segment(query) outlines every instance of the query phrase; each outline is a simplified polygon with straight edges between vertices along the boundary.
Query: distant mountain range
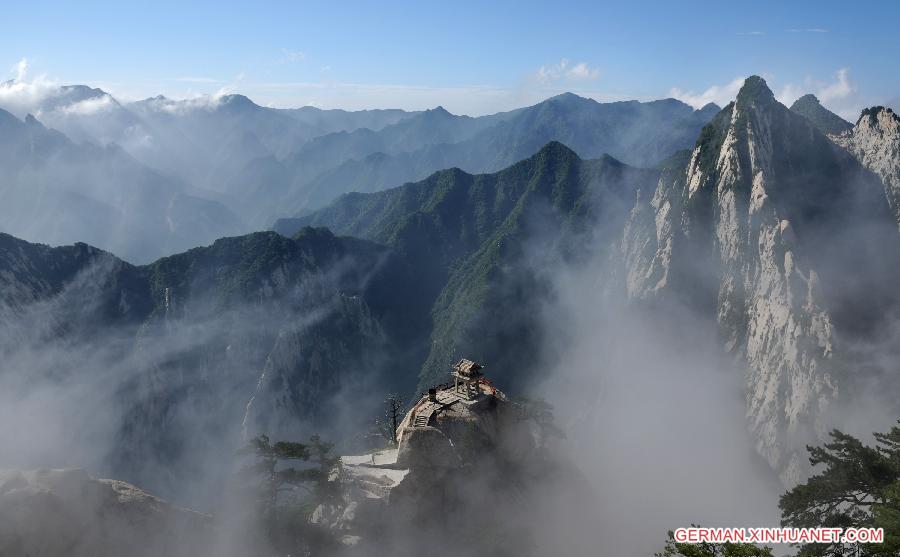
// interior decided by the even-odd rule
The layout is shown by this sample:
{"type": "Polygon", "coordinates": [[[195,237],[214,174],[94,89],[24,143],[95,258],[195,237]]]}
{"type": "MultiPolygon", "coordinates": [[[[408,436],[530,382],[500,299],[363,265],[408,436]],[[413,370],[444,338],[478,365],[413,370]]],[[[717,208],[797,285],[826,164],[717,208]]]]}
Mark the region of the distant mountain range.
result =
{"type": "Polygon", "coordinates": [[[440,261],[445,275],[422,266],[422,277],[447,276],[446,282],[431,311],[433,323],[431,346],[420,375],[420,387],[437,380],[445,366],[464,353],[498,363],[501,376],[514,370],[518,379],[535,371],[541,360],[534,351],[550,333],[539,330],[535,314],[550,293],[538,270],[576,258],[585,246],[572,233],[585,226],[594,231],[589,256],[607,261],[599,292],[662,308],[678,300],[716,324],[726,352],[739,360],[746,371],[747,409],[757,448],[789,484],[806,473],[801,447],[822,437],[829,427],[832,407],[841,405],[840,389],[851,392],[867,382],[855,374],[890,374],[873,353],[857,353],[857,345],[888,324],[899,307],[895,283],[900,277],[900,251],[883,247],[898,245],[898,219],[892,210],[898,163],[896,115],[885,109],[866,111],[851,131],[810,97],[790,111],[776,101],[762,78],[749,78],[737,98],[702,129],[693,150],[676,154],[654,171],[640,171],[610,158],[584,162],[561,144],[551,143],[533,157],[495,175],[472,176],[457,170],[439,172],[422,182],[379,193],[345,195],[326,208],[300,218],[279,220],[274,229],[288,235],[301,226],[316,225],[379,242],[423,261],[440,261]],[[534,246],[524,256],[523,237],[546,247],[546,260],[533,261],[534,246]],[[496,213],[496,199],[508,203],[509,212],[496,213]],[[845,130],[830,139],[817,128],[845,130]],[[849,152],[836,145],[841,140],[858,148],[849,152]],[[514,194],[504,184],[517,184],[514,194]]]}
{"type": "MultiPolygon", "coordinates": [[[[395,160],[420,161],[423,173],[440,153],[490,167],[519,156],[543,137],[550,139],[527,156],[499,170],[474,174],[454,166],[382,191],[345,193],[322,208],[276,222],[275,231],[227,238],[137,267],[85,244],[54,248],[0,235],[0,351],[8,395],[19,401],[37,385],[77,376],[106,386],[83,398],[108,397],[121,414],[77,427],[107,440],[117,476],[165,493],[170,472],[199,478],[217,470],[208,460],[216,447],[257,432],[336,431],[376,415],[379,401],[392,390],[410,394],[443,380],[448,364],[463,356],[489,362],[492,378],[513,394],[526,390],[547,363],[542,348],[559,335],[540,316],[557,295],[556,271],[599,261],[593,280],[596,298],[611,298],[664,319],[675,304],[711,324],[717,346],[743,379],[748,427],[758,450],[788,484],[805,475],[804,446],[822,439],[834,416],[848,410],[851,395],[875,381],[883,397],[895,400],[893,371],[882,356],[894,346],[887,331],[898,310],[900,259],[896,197],[900,120],[889,109],[872,108],[848,129],[810,97],[790,109],[780,104],[761,78],[751,76],[729,106],[695,111],[674,101],[602,104],[568,95],[484,120],[454,116],[441,109],[416,114],[378,113],[365,118],[400,119],[375,130],[342,131],[309,140],[283,159],[266,154],[272,176],[290,176],[304,167],[327,173],[332,164],[385,165],[384,176],[409,168],[395,160]],[[634,166],[604,152],[616,150],[634,166]],[[561,133],[574,147],[551,138],[561,133]]],[[[0,162],[11,169],[34,152],[55,153],[54,165],[89,150],[110,165],[170,183],[115,147],[76,145],[58,133],[8,115],[2,122],[19,146],[0,162]]],[[[302,187],[260,182],[284,208],[302,187]]],[[[213,110],[257,111],[238,98],[213,110]]],[[[230,197],[237,181],[219,191],[230,197]]]]}
{"type": "MultiPolygon", "coordinates": [[[[100,89],[77,85],[51,88],[33,103],[2,106],[21,121],[28,117],[65,136],[80,150],[80,164],[103,165],[92,157],[116,148],[147,174],[190,197],[191,203],[204,201],[219,208],[220,216],[200,220],[217,228],[213,235],[178,224],[176,233],[128,221],[127,210],[121,226],[131,226],[129,233],[117,235],[119,243],[112,242],[89,229],[95,223],[73,203],[69,205],[69,226],[55,235],[44,220],[26,212],[19,215],[24,224],[7,225],[2,230],[32,240],[57,244],[79,239],[115,252],[138,263],[211,241],[214,237],[268,228],[277,218],[294,216],[325,205],[343,193],[379,191],[423,178],[440,169],[455,167],[471,172],[494,172],[530,155],[550,141],[562,141],[582,157],[593,158],[608,154],[633,165],[652,166],[677,149],[689,147],[699,130],[719,109],[712,104],[697,111],[678,101],[600,103],[571,94],[561,95],[527,108],[476,118],[452,115],[441,107],[421,112],[378,110],[352,112],[311,108],[279,109],[261,107],[242,95],[225,95],[178,101],[157,97],[124,104],[100,89]],[[158,240],[173,234],[184,239],[158,240]]],[[[116,204],[99,187],[82,180],[68,185],[66,191],[100,206],[116,204]]],[[[69,170],[55,158],[36,151],[35,165],[47,176],[69,175],[69,170]]],[[[68,204],[63,198],[44,196],[42,204],[68,204]]],[[[180,203],[168,203],[172,211],[192,210],[180,203]]],[[[125,178],[108,173],[102,183],[125,178]]],[[[0,172],[15,173],[17,168],[3,168],[0,172]]],[[[164,192],[157,201],[168,200],[164,192]]]]}
{"type": "MultiPolygon", "coordinates": [[[[525,109],[475,119],[455,116],[441,109],[426,112],[414,118],[374,133],[361,130],[348,134],[326,136],[309,143],[288,159],[264,170],[264,176],[283,176],[287,185],[278,205],[282,211],[302,212],[325,204],[340,194],[352,191],[368,192],[424,178],[439,169],[457,167],[468,172],[494,172],[528,156],[550,141],[561,141],[583,158],[595,158],[607,154],[630,164],[643,167],[652,167],[676,150],[688,147],[702,127],[719,110],[714,104],[697,111],[674,99],[642,103],[636,101],[603,103],[566,93],[525,109]],[[442,130],[438,133],[423,134],[422,130],[442,130]],[[328,159],[328,152],[342,155],[328,159]]],[[[239,181],[254,180],[248,176],[240,176],[239,181]]]]}
{"type": "Polygon", "coordinates": [[[56,244],[67,244],[75,240],[89,242],[116,252],[131,260],[142,261],[161,254],[175,252],[228,235],[239,233],[245,228],[240,219],[223,204],[188,186],[176,178],[170,178],[143,165],[115,144],[100,146],[87,143],[76,144],[59,132],[45,127],[30,115],[23,121],[0,109],[0,201],[0,229],[31,240],[56,244]]]}

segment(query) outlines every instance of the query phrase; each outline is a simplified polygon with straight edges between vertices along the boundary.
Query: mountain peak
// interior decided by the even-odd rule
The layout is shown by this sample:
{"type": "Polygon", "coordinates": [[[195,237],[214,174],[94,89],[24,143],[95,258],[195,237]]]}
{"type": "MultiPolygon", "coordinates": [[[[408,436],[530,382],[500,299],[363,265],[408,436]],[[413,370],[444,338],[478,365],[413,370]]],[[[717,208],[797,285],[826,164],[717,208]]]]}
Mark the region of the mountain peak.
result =
{"type": "Polygon", "coordinates": [[[594,100],[592,99],[580,96],[571,92],[565,92],[552,97],[543,102],[555,102],[567,105],[574,105],[587,102],[591,102],[594,100]]]}
{"type": "Polygon", "coordinates": [[[240,94],[226,94],[221,99],[221,104],[230,108],[240,109],[245,108],[252,108],[257,106],[253,101],[244,95],[240,94]]]}
{"type": "Polygon", "coordinates": [[[867,117],[876,119],[880,116],[884,116],[889,118],[893,115],[893,118],[900,118],[895,114],[891,108],[883,106],[874,106],[872,107],[866,108],[861,112],[860,120],[867,117]]]}
{"type": "Polygon", "coordinates": [[[426,115],[435,117],[448,118],[454,116],[450,112],[446,110],[443,106],[440,105],[436,107],[425,111],[426,115]]]}
{"type": "Polygon", "coordinates": [[[828,134],[836,134],[850,129],[852,125],[822,106],[820,102],[815,95],[808,94],[799,98],[791,105],[790,110],[795,113],[805,117],[822,132],[828,134]]]}
{"type": "Polygon", "coordinates": [[[797,99],[792,106],[792,107],[800,105],[812,104],[819,105],[821,104],[818,98],[813,94],[806,94],[797,99]]]}
{"type": "Polygon", "coordinates": [[[741,105],[749,103],[764,104],[775,102],[775,98],[773,93],[763,78],[756,75],[752,75],[746,79],[737,96],[737,104],[741,105]]]}
{"type": "Polygon", "coordinates": [[[554,140],[544,145],[535,155],[535,157],[545,156],[549,156],[553,158],[568,158],[579,159],[577,153],[561,142],[554,140]]]}
{"type": "Polygon", "coordinates": [[[721,111],[721,107],[713,102],[709,102],[699,109],[694,112],[701,115],[711,120],[715,115],[721,111]]]}

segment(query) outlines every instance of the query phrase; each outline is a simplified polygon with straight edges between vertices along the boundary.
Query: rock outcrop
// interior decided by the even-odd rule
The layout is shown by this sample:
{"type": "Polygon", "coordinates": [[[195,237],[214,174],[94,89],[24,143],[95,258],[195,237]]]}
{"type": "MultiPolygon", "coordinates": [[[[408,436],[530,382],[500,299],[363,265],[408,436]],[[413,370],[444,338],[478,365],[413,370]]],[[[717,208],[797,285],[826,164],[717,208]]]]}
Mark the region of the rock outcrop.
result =
{"type": "Polygon", "coordinates": [[[156,557],[161,555],[184,556],[200,554],[211,522],[206,515],[175,507],[125,482],[91,478],[83,470],[59,469],[26,471],[0,470],[0,555],[17,556],[118,557],[122,555],[156,557]]]}
{"type": "Polygon", "coordinates": [[[833,144],[807,120],[777,102],[761,77],[748,78],[737,98],[706,127],[684,166],[677,160],[664,170],[653,197],[641,194],[625,230],[623,250],[627,291],[632,299],[671,297],[686,300],[702,314],[714,314],[723,346],[746,371],[747,417],[759,451],[790,485],[806,472],[804,445],[821,439],[829,426],[829,407],[839,398],[842,381],[853,378],[852,364],[835,362],[838,339],[852,337],[878,321],[874,301],[889,309],[897,302],[888,285],[899,276],[896,256],[872,253],[871,243],[897,246],[897,233],[888,229],[890,215],[879,185],[855,160],[833,144]]]}
{"type": "Polygon", "coordinates": [[[864,110],[853,129],[829,136],[838,144],[844,147],[852,154],[867,168],[880,177],[884,184],[885,193],[897,220],[900,225],[900,117],[889,108],[879,106],[864,110]]]}
{"type": "Polygon", "coordinates": [[[543,452],[539,425],[522,405],[508,402],[504,394],[487,383],[480,383],[477,394],[467,397],[451,385],[437,389],[433,396],[424,396],[406,415],[397,430],[398,447],[356,456],[343,456],[331,480],[340,484],[341,500],[318,506],[310,521],[327,528],[341,539],[350,554],[415,554],[425,546],[434,555],[451,554],[461,548],[489,548],[504,539],[515,520],[512,516],[498,517],[494,511],[515,498],[524,499],[528,489],[523,487],[528,478],[540,481],[548,453],[543,452]]]}

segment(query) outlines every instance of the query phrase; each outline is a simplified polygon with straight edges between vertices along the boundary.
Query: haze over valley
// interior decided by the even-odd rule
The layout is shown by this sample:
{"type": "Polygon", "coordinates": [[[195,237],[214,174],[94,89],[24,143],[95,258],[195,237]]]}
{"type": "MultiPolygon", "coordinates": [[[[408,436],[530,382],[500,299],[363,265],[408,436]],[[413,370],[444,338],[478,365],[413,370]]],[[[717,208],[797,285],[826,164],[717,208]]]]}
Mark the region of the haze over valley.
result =
{"type": "MultiPolygon", "coordinates": [[[[597,555],[686,557],[895,555],[900,545],[900,353],[900,120],[890,79],[879,81],[849,48],[858,73],[824,41],[844,31],[785,23],[795,8],[773,9],[770,17],[748,17],[747,28],[722,34],[720,15],[707,13],[707,56],[660,52],[656,61],[639,48],[603,69],[586,56],[536,66],[515,83],[494,63],[498,85],[448,85],[414,60],[407,64],[432,85],[397,85],[404,57],[367,38],[374,31],[353,18],[356,50],[333,55],[280,48],[277,60],[236,77],[155,78],[158,59],[182,72],[199,54],[144,53],[141,79],[121,61],[106,68],[107,79],[66,81],[35,72],[31,59],[20,58],[0,87],[0,557],[143,556],[597,555]],[[884,543],[781,546],[677,543],[670,530],[690,526],[878,527],[886,533],[884,543]],[[374,64],[363,45],[384,55],[385,83],[327,77],[349,66],[371,81],[374,64]],[[813,53],[826,61],[811,78],[772,72],[813,53]],[[291,73],[314,61],[322,81],[287,80],[291,73]],[[685,85],[659,86],[678,59],[685,85]],[[777,46],[809,41],[773,65],[777,46]],[[715,82],[695,77],[705,62],[715,82]],[[735,60],[718,61],[713,41],[735,60]]],[[[482,76],[484,57],[518,61],[543,27],[527,16],[528,37],[512,29],[488,35],[478,57],[465,40],[452,58],[446,40],[471,36],[497,14],[487,9],[468,32],[429,26],[432,36],[415,44],[461,76],[482,76]]],[[[607,34],[599,37],[572,21],[571,37],[548,29],[543,43],[572,47],[574,38],[649,45],[676,13],[662,6],[639,27],[634,9],[615,5],[617,25],[584,8],[607,34]]],[[[270,43],[243,7],[249,34],[226,40],[210,36],[209,75],[270,43]]],[[[332,44],[317,28],[339,29],[317,6],[307,20],[282,5],[315,44],[332,44]]],[[[388,6],[368,16],[385,28],[431,20],[388,6]]],[[[199,28],[245,29],[228,14],[188,13],[199,28]]],[[[183,29],[135,30],[127,49],[161,35],[180,45],[183,29]]],[[[287,34],[274,9],[264,19],[272,36],[287,34]]],[[[702,39],[669,30],[675,51],[702,39]]],[[[844,8],[821,8],[829,23],[844,8]]],[[[890,37],[877,21],[870,33],[890,37]]]]}

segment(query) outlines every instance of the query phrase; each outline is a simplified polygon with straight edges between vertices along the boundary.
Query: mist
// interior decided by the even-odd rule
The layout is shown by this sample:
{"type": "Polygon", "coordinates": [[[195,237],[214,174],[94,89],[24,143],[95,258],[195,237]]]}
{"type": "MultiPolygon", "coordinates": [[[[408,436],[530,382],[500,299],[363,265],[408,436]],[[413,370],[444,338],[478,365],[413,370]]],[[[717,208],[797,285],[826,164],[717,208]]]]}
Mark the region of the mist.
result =
{"type": "Polygon", "coordinates": [[[574,543],[586,556],[592,546],[601,555],[648,555],[660,550],[668,530],[692,524],[708,526],[751,525],[778,525],[777,501],[784,488],[769,465],[755,451],[746,425],[743,371],[721,351],[714,324],[683,307],[669,306],[663,311],[629,306],[599,297],[596,269],[564,269],[557,283],[558,305],[546,308],[544,318],[564,341],[555,343],[552,360],[547,365],[547,379],[533,389],[533,395],[551,402],[567,439],[559,446],[563,457],[572,461],[591,486],[595,500],[592,508],[569,508],[564,501],[545,520],[579,524],[581,529],[558,541],[562,548],[574,543]]]}
{"type": "Polygon", "coordinates": [[[396,383],[376,384],[388,356],[381,330],[362,299],[342,292],[364,290],[371,274],[381,267],[377,254],[357,258],[349,254],[308,273],[282,275],[281,284],[264,284],[253,294],[242,292],[226,303],[209,289],[202,276],[189,277],[186,285],[167,289],[165,302],[147,316],[145,283],[131,276],[136,270],[102,252],[56,291],[24,303],[10,291],[14,301],[3,303],[0,379],[0,468],[83,468],[93,476],[126,480],[178,504],[207,512],[219,504],[217,497],[232,470],[235,449],[257,434],[300,440],[316,432],[351,447],[360,445],[357,435],[380,410],[379,404],[396,383]],[[326,330],[348,345],[341,353],[331,353],[333,340],[321,331],[326,330]],[[304,380],[298,392],[283,382],[304,380]],[[305,380],[304,373],[322,378],[305,380]]]}
{"type": "MultiPolygon", "coordinates": [[[[526,109],[473,121],[438,110],[407,113],[301,115],[257,106],[234,94],[181,102],[156,97],[126,108],[93,93],[76,102],[89,119],[120,109],[141,123],[111,143],[56,113],[60,127],[101,144],[79,143],[31,119],[2,114],[11,180],[3,185],[3,226],[26,240],[0,235],[0,469],[84,469],[81,471],[2,471],[2,485],[87,485],[133,494],[126,481],[183,508],[175,510],[145,494],[134,497],[171,511],[180,525],[200,523],[203,551],[233,557],[278,551],[237,479],[248,459],[235,453],[254,436],[302,442],[314,434],[334,443],[334,456],[349,457],[328,471],[326,502],[276,488],[271,504],[303,507],[304,527],[312,525],[360,553],[415,555],[438,539],[436,555],[475,551],[541,556],[549,554],[646,556],[662,549],[668,530],[696,523],[704,526],[774,526],[779,523],[778,496],[812,473],[806,462],[805,445],[821,443],[833,426],[867,439],[900,413],[895,395],[900,272],[897,224],[885,200],[884,183],[801,117],[776,102],[761,77],[749,77],[737,100],[717,115],[690,151],[679,151],[658,168],[634,168],[608,156],[582,161],[573,150],[553,140],[562,137],[582,150],[618,150],[647,166],[677,147],[689,147],[714,110],[694,111],[673,101],[603,105],[568,94],[526,109]],[[458,412],[443,424],[425,415],[426,467],[401,466],[401,446],[386,448],[371,438],[387,394],[400,392],[411,409],[421,389],[445,380],[446,366],[469,357],[484,361],[490,380],[511,396],[489,398],[488,417],[458,412]],[[481,170],[528,158],[497,174],[472,176],[458,169],[372,196],[360,192],[279,230],[225,238],[160,260],[157,257],[258,226],[280,210],[285,217],[306,209],[310,196],[300,185],[317,182],[324,193],[317,204],[367,180],[375,190],[450,162],[476,164],[481,170]],[[547,400],[553,408],[554,429],[529,414],[529,400],[547,400]],[[286,229],[303,222],[323,222],[361,237],[336,236],[324,228],[286,229]],[[126,259],[81,244],[58,248],[29,243],[87,240],[126,259]]],[[[176,550],[196,555],[194,541],[174,544],[176,550]]],[[[54,89],[54,95],[86,93],[83,89],[54,89]]],[[[149,536],[163,543],[169,526],[149,536]]]]}

